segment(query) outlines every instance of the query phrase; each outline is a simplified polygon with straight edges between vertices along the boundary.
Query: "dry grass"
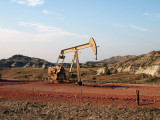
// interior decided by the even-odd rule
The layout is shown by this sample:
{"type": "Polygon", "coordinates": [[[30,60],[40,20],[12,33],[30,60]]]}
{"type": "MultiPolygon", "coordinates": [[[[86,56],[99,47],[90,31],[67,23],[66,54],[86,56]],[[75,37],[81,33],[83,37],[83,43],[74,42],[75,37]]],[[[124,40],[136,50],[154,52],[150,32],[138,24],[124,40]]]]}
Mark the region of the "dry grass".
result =
{"type": "Polygon", "coordinates": [[[0,70],[0,74],[2,74],[2,79],[13,80],[41,80],[43,75],[43,74],[47,73],[47,69],[39,68],[1,68],[0,70]]]}
{"type": "MultiPolygon", "coordinates": [[[[154,84],[152,83],[159,84],[160,82],[160,78],[142,74],[137,74],[137,75],[129,73],[120,73],[108,75],[96,75],[96,70],[99,69],[94,67],[92,68],[81,68],[81,73],[83,82],[84,81],[91,82],[108,83],[124,83],[141,84],[154,84]]],[[[42,80],[43,75],[46,73],[47,73],[47,69],[39,68],[2,68],[0,70],[0,74],[2,74],[2,79],[13,80],[42,80]]],[[[67,76],[68,76],[69,70],[68,68],[65,68],[67,76]]],[[[73,68],[73,73],[76,74],[76,68],[73,68]]],[[[75,80],[77,79],[75,75],[74,78],[69,79],[71,80],[75,80]]]]}
{"type": "Polygon", "coordinates": [[[100,75],[88,74],[85,76],[83,78],[84,81],[95,81],[101,83],[127,83],[138,84],[142,84],[146,83],[144,84],[149,83],[147,84],[154,83],[160,83],[160,79],[157,77],[153,77],[148,75],[140,74],[123,73],[122,73],[116,73],[118,74],[104,75],[100,75]]]}

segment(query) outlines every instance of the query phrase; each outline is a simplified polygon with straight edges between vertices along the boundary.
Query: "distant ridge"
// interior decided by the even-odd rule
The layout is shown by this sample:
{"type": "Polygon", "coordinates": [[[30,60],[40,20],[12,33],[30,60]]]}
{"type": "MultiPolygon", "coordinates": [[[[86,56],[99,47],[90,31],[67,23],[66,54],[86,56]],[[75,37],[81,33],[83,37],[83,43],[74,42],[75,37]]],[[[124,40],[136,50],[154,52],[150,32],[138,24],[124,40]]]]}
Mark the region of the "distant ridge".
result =
{"type": "Polygon", "coordinates": [[[91,61],[86,62],[86,64],[101,64],[105,65],[112,64],[120,62],[125,61],[131,58],[135,57],[135,55],[127,55],[125,56],[114,56],[107,59],[106,59],[99,61],[95,62],[91,61]]]}
{"type": "Polygon", "coordinates": [[[31,57],[26,56],[22,55],[13,55],[13,56],[7,59],[4,59],[0,60],[0,67],[8,67],[6,68],[10,67],[13,68],[17,67],[21,67],[30,68],[30,67],[37,68],[44,68],[50,66],[54,66],[55,64],[42,59],[31,57]]]}
{"type": "Polygon", "coordinates": [[[124,56],[116,56],[106,59],[99,61],[102,63],[109,64],[113,64],[118,62],[125,61],[131,58],[135,57],[135,55],[128,55],[124,56]]]}

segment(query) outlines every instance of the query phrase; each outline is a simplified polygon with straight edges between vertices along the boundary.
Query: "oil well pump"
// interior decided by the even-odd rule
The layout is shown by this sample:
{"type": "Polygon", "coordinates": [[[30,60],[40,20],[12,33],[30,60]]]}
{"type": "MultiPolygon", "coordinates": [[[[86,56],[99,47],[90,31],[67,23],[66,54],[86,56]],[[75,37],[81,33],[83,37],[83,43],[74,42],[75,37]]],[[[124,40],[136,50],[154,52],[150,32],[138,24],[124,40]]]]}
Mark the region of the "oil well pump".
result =
{"type": "Polygon", "coordinates": [[[84,44],[80,45],[65,49],[61,50],[60,54],[58,58],[57,63],[55,67],[50,67],[48,68],[48,72],[46,76],[44,77],[51,82],[55,83],[64,82],[62,81],[66,80],[66,75],[65,70],[63,66],[63,63],[65,58],[64,54],[71,52],[74,52],[74,54],[72,62],[70,67],[69,72],[70,73],[72,72],[72,68],[75,60],[76,59],[77,75],[77,79],[78,79],[77,83],[80,85],[82,85],[81,73],[80,69],[79,60],[78,52],[79,50],[91,47],[93,51],[96,56],[96,61],[97,59],[97,47],[94,39],[91,37],[89,41],[89,43],[84,44]],[[58,65],[59,59],[62,59],[62,63],[61,66],[58,65]]]}

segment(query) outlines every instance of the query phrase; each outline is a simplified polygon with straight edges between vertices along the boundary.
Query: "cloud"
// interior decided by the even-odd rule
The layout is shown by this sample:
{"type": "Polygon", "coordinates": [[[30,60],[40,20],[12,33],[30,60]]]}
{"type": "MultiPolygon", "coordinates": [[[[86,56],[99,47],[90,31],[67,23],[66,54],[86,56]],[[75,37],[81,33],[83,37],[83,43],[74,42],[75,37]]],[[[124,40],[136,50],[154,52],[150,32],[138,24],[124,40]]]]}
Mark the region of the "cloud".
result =
{"type": "Polygon", "coordinates": [[[20,26],[32,28],[30,29],[37,31],[37,33],[26,32],[19,31],[17,30],[7,29],[0,27],[0,43],[3,42],[34,42],[50,42],[57,39],[58,38],[63,38],[64,40],[64,37],[73,38],[87,38],[88,40],[89,36],[85,35],[81,35],[74,33],[65,31],[61,29],[49,26],[44,25],[42,24],[29,22],[19,21],[18,23],[20,26]]]}
{"type": "Polygon", "coordinates": [[[64,16],[61,14],[56,12],[50,11],[46,9],[45,9],[41,12],[44,14],[48,14],[56,16],[57,19],[64,19],[64,16]]]}
{"type": "Polygon", "coordinates": [[[140,31],[144,31],[144,32],[148,31],[148,29],[141,27],[133,25],[128,26],[133,29],[139,30],[140,31]]]}
{"type": "Polygon", "coordinates": [[[147,29],[139,26],[133,25],[127,25],[117,24],[113,24],[114,27],[119,28],[125,28],[123,27],[128,28],[129,28],[137,30],[147,32],[145,31],[150,31],[147,29]]]}
{"type": "Polygon", "coordinates": [[[51,13],[47,10],[43,10],[42,13],[44,14],[48,14],[51,13]]]}
{"type": "Polygon", "coordinates": [[[63,31],[58,28],[47,26],[39,23],[29,22],[22,21],[18,21],[18,25],[25,27],[29,27],[36,30],[38,32],[52,32],[57,33],[63,31]]]}
{"type": "Polygon", "coordinates": [[[0,27],[0,34],[1,38],[0,36],[0,42],[20,42],[24,41],[33,40],[34,36],[33,34],[26,33],[14,30],[8,29],[7,29],[0,27]]]}
{"type": "Polygon", "coordinates": [[[72,36],[82,38],[88,38],[88,36],[84,35],[74,34],[76,33],[67,32],[59,28],[54,27],[50,26],[47,26],[43,24],[31,22],[19,21],[18,22],[19,25],[24,27],[28,27],[33,28],[31,29],[38,31],[36,32],[45,33],[49,34],[49,33],[56,36],[72,36]]]}
{"type": "Polygon", "coordinates": [[[145,16],[149,16],[151,14],[147,12],[146,12],[142,14],[145,16]]]}
{"type": "Polygon", "coordinates": [[[43,5],[45,1],[46,0],[12,0],[12,1],[18,3],[16,4],[28,5],[26,6],[31,6],[34,7],[32,6],[43,5]]]}

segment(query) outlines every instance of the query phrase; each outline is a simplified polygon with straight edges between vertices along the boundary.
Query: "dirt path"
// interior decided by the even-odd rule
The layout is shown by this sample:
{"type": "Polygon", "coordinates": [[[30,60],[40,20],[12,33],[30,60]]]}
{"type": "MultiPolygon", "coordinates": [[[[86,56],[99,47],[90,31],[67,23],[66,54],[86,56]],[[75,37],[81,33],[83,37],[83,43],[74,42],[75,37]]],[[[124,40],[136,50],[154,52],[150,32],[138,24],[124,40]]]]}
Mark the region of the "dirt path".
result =
{"type": "Polygon", "coordinates": [[[99,85],[102,87],[93,87],[93,85],[89,84],[85,84],[85,86],[78,86],[74,84],[48,84],[41,82],[0,82],[0,97],[4,99],[12,100],[31,101],[48,102],[69,103],[80,103],[84,104],[88,103],[99,104],[103,104],[107,105],[110,104],[121,105],[132,106],[136,106],[136,92],[137,88],[140,92],[140,106],[143,107],[153,107],[160,108],[160,89],[159,87],[139,86],[130,85],[116,84],[107,84],[99,85]]]}

